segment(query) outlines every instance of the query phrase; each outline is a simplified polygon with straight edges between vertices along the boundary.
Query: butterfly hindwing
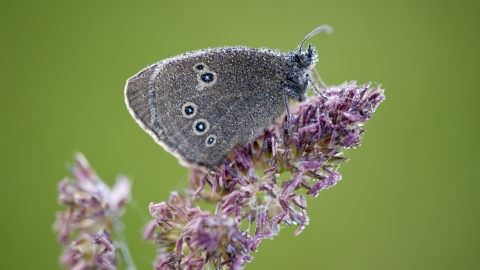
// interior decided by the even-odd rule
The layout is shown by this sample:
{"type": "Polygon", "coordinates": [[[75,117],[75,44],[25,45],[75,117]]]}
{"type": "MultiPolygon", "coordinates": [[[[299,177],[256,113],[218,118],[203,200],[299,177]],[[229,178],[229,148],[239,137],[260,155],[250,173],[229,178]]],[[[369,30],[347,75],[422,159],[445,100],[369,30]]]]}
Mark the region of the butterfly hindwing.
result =
{"type": "Polygon", "coordinates": [[[126,90],[126,100],[132,114],[140,125],[146,129],[156,141],[188,163],[205,164],[218,164],[224,156],[236,146],[251,140],[276,119],[285,109],[280,81],[286,76],[284,73],[286,62],[280,53],[259,49],[251,49],[238,47],[198,51],[167,59],[146,68],[128,80],[126,90]]]}

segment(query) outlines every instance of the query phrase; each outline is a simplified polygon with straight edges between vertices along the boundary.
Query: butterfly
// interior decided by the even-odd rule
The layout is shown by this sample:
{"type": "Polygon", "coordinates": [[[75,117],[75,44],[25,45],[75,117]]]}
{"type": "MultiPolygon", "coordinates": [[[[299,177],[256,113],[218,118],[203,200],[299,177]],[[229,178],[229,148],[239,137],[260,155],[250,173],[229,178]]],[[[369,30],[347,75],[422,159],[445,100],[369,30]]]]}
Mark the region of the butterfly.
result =
{"type": "Polygon", "coordinates": [[[179,55],[160,61],[145,68],[127,80],[125,88],[125,99],[129,112],[140,126],[159,144],[178,158],[183,165],[219,165],[231,150],[252,140],[266,128],[279,118],[288,108],[289,99],[301,101],[305,99],[307,90],[314,85],[311,75],[318,58],[317,50],[309,44],[306,50],[302,50],[305,40],[320,32],[331,32],[331,28],[325,24],[315,29],[304,38],[297,50],[284,53],[267,49],[258,49],[243,47],[228,47],[199,50],[179,55]]]}

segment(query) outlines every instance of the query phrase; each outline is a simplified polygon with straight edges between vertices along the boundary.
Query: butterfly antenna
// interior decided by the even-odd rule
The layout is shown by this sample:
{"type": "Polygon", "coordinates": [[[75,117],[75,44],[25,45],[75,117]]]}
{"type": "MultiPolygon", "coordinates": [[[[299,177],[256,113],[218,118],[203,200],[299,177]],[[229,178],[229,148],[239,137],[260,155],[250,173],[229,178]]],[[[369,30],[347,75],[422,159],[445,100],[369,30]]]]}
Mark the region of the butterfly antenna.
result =
{"type": "Polygon", "coordinates": [[[299,47],[299,51],[298,52],[300,53],[305,41],[309,39],[311,37],[321,32],[325,32],[329,34],[333,32],[333,29],[328,25],[321,25],[308,34],[302,41],[299,47]]]}

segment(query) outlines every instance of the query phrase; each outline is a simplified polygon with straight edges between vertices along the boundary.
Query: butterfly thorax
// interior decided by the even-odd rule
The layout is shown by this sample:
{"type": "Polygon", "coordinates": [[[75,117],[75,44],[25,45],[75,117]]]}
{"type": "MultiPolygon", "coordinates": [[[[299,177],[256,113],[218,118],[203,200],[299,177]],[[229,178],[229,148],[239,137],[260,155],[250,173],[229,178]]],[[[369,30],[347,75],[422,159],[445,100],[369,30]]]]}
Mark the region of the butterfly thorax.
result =
{"type": "Polygon", "coordinates": [[[284,56],[288,64],[288,67],[286,71],[286,77],[284,81],[282,81],[282,86],[285,88],[287,95],[294,99],[299,101],[303,101],[306,96],[306,92],[309,87],[309,82],[307,78],[310,72],[314,67],[318,59],[318,55],[316,50],[310,44],[307,50],[301,50],[288,52],[284,54],[284,56]]]}

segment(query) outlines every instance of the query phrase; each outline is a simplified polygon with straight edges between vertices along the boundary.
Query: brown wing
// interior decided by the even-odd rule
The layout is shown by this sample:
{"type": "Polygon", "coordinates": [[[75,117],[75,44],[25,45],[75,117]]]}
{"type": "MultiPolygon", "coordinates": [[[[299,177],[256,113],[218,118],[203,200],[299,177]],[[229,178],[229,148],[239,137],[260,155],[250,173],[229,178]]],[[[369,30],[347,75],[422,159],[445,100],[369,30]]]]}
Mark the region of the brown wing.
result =
{"type": "Polygon", "coordinates": [[[236,47],[199,51],[167,59],[146,68],[128,80],[125,91],[126,102],[132,115],[141,126],[160,144],[187,163],[206,165],[216,165],[236,146],[243,144],[251,140],[276,119],[285,109],[280,81],[285,77],[286,60],[279,53],[265,50],[236,47]]]}

